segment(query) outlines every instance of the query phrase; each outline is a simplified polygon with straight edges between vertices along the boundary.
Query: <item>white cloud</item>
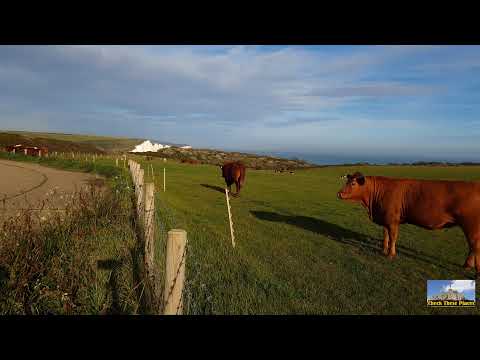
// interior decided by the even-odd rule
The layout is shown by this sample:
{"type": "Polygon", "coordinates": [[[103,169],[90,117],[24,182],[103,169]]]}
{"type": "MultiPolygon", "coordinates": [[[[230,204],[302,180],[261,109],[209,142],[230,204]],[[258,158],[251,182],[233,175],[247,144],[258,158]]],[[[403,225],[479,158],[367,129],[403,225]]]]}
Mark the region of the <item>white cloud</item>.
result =
{"type": "Polygon", "coordinates": [[[315,51],[296,46],[280,47],[268,50],[257,46],[223,46],[217,47],[181,46],[0,46],[0,108],[9,108],[9,113],[0,112],[0,122],[28,128],[41,115],[48,119],[50,130],[56,130],[105,133],[122,131],[123,135],[150,136],[152,131],[162,132],[159,136],[172,136],[171,141],[206,146],[217,141],[241,144],[251,138],[251,128],[260,125],[262,141],[290,135],[290,127],[295,126],[299,129],[294,139],[311,138],[314,144],[318,135],[328,136],[333,139],[338,131],[358,127],[371,129],[404,127],[414,125],[401,121],[394,123],[389,112],[387,121],[362,120],[368,116],[359,114],[360,119],[345,119],[334,111],[351,101],[352,97],[368,98],[389,95],[399,98],[406,95],[423,95],[431,90],[414,84],[375,79],[366,81],[364,77],[386,62],[428,51],[429,47],[353,47],[338,53],[327,47],[320,47],[315,51]],[[232,132],[227,141],[215,135],[219,127],[232,132]],[[302,116],[298,111],[315,113],[311,116],[302,116]],[[205,136],[199,136],[191,130],[204,131],[205,136]]]}
{"type": "Polygon", "coordinates": [[[475,281],[473,280],[453,280],[448,284],[444,286],[443,287],[443,291],[448,291],[448,289],[456,290],[456,291],[460,292],[464,292],[470,290],[475,290],[475,281]]]}

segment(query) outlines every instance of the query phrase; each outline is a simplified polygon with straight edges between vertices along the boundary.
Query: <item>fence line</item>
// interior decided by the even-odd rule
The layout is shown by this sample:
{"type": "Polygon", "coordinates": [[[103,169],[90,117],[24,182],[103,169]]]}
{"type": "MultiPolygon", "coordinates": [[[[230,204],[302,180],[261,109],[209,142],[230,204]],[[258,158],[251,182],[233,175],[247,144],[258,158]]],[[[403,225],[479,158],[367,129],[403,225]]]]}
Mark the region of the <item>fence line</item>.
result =
{"type": "MultiPolygon", "coordinates": [[[[155,189],[154,183],[144,183],[144,171],[136,161],[129,159],[128,164],[134,185],[135,203],[137,218],[141,227],[144,244],[144,261],[146,276],[146,280],[155,295],[160,286],[155,278],[155,267],[154,263],[155,253],[155,203],[154,199],[155,189]]],[[[159,307],[154,311],[168,315],[181,315],[183,312],[183,297],[185,278],[185,270],[187,243],[187,234],[185,230],[179,229],[173,229],[168,232],[166,247],[165,278],[163,299],[157,299],[152,302],[163,301],[162,312],[159,307]]],[[[153,176],[153,165],[152,167],[152,178],[153,176]]]]}

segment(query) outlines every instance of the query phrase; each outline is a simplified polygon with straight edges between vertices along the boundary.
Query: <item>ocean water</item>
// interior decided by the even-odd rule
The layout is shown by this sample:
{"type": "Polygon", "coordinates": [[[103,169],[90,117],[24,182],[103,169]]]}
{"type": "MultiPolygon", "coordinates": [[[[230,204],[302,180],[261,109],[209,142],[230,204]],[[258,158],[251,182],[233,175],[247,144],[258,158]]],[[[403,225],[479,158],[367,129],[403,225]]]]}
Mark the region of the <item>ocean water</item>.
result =
{"type": "Polygon", "coordinates": [[[310,163],[318,165],[335,165],[361,163],[367,162],[371,164],[385,165],[391,163],[413,163],[418,161],[433,162],[449,162],[453,163],[468,162],[480,162],[480,158],[476,158],[471,156],[426,156],[422,154],[409,156],[381,155],[343,155],[321,154],[303,153],[281,152],[261,152],[257,154],[267,155],[290,159],[297,159],[304,160],[310,163]]]}

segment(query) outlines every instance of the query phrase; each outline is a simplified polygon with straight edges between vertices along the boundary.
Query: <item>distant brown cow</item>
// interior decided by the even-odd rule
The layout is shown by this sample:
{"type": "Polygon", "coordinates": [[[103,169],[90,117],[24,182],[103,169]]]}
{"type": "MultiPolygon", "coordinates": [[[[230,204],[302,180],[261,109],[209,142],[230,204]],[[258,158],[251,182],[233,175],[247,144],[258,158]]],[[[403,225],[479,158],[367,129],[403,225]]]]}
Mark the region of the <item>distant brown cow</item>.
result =
{"type": "Polygon", "coordinates": [[[240,162],[228,162],[221,166],[220,167],[222,171],[222,176],[225,180],[225,181],[231,193],[231,186],[234,182],[236,186],[236,192],[233,196],[238,196],[240,192],[241,188],[244,184],[245,180],[246,169],[244,164],[240,162]]]}
{"type": "Polygon", "coordinates": [[[189,159],[183,159],[182,158],[181,163],[193,164],[193,165],[201,163],[197,160],[189,159]]]}
{"type": "Polygon", "coordinates": [[[339,199],[360,202],[368,211],[370,219],[377,224],[384,226],[383,253],[392,259],[397,255],[395,246],[398,236],[400,224],[408,223],[431,230],[460,226],[467,239],[470,251],[465,263],[464,267],[468,269],[475,267],[478,278],[480,272],[480,183],[459,181],[436,181],[405,179],[399,179],[377,176],[365,176],[358,172],[347,176],[347,182],[337,195],[339,199]]]}

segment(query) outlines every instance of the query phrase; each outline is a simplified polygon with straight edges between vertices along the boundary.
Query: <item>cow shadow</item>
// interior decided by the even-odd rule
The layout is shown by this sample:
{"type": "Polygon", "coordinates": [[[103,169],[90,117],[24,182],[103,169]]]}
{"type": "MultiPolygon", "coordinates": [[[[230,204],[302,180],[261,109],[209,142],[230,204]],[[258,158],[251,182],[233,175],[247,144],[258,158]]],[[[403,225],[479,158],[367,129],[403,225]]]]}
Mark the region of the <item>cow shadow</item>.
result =
{"type": "MultiPolygon", "coordinates": [[[[375,239],[361,233],[356,232],[320,219],[306,216],[296,216],[284,215],[273,212],[259,211],[250,211],[252,215],[261,220],[284,223],[298,227],[324,236],[330,239],[338,242],[356,247],[364,251],[383,256],[383,238],[375,239]]],[[[439,267],[450,272],[458,273],[464,269],[459,264],[453,263],[443,259],[436,258],[413,249],[397,244],[396,248],[399,254],[396,256],[403,256],[432,265],[439,267]]]]}
{"type": "Polygon", "coordinates": [[[209,189],[217,191],[222,193],[226,193],[225,192],[224,188],[222,188],[218,186],[214,186],[206,184],[199,184],[202,186],[209,189]]]}

